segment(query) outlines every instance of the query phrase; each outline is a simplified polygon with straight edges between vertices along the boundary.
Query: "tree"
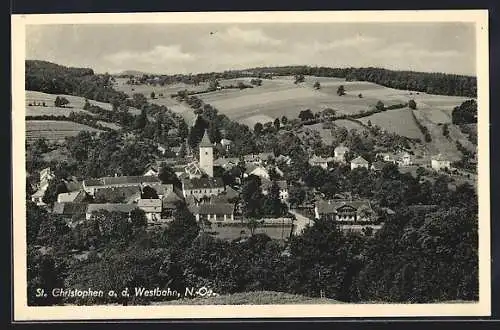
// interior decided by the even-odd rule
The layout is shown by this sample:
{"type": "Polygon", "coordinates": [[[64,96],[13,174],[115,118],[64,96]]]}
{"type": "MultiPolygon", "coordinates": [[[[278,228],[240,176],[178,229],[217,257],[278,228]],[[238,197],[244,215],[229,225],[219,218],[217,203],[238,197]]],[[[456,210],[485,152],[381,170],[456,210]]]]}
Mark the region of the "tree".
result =
{"type": "Polygon", "coordinates": [[[138,208],[135,208],[135,209],[131,211],[130,217],[132,225],[135,228],[145,228],[147,225],[147,219],[144,211],[138,208]]]}
{"type": "Polygon", "coordinates": [[[141,130],[145,128],[148,123],[148,119],[146,114],[146,110],[144,109],[142,109],[140,114],[135,118],[134,125],[134,129],[141,130]]]}
{"type": "Polygon", "coordinates": [[[66,107],[64,106],[70,103],[65,97],[61,97],[57,96],[54,102],[54,105],[57,107],[66,107]]]}
{"type": "Polygon", "coordinates": [[[301,186],[297,185],[292,185],[289,190],[289,195],[288,200],[290,204],[291,207],[296,207],[300,205],[304,202],[306,196],[306,192],[305,191],[301,186]]]}
{"type": "Polygon", "coordinates": [[[263,125],[259,122],[257,122],[254,126],[254,134],[258,136],[261,135],[261,134],[263,130],[263,125]]]}
{"type": "Polygon", "coordinates": [[[273,123],[274,126],[277,131],[280,129],[280,122],[279,118],[276,118],[273,123]]]}
{"type": "Polygon", "coordinates": [[[189,133],[189,129],[187,123],[186,124],[185,120],[181,119],[179,122],[178,128],[179,136],[182,140],[183,141],[187,138],[189,133]]]}
{"type": "Polygon", "coordinates": [[[156,96],[154,91],[152,91],[150,95],[151,99],[155,99],[155,95],[156,96]]]}
{"type": "Polygon", "coordinates": [[[245,181],[243,185],[241,190],[242,208],[243,215],[247,218],[259,218],[262,214],[262,205],[263,197],[261,189],[261,182],[260,178],[254,175],[250,175],[245,181]]]}
{"type": "Polygon", "coordinates": [[[172,184],[176,187],[180,187],[181,185],[180,181],[175,172],[171,167],[165,164],[162,164],[159,172],[158,177],[164,185],[165,184],[172,184]]]}
{"type": "Polygon", "coordinates": [[[321,87],[320,83],[318,82],[320,81],[316,81],[313,86],[314,89],[319,90],[321,87]]]}
{"type": "Polygon", "coordinates": [[[363,97],[362,93],[359,93],[358,96],[358,98],[363,98],[363,97]]]}
{"type": "Polygon", "coordinates": [[[149,186],[145,186],[142,191],[141,198],[144,199],[157,199],[159,198],[157,193],[155,189],[154,189],[149,186]]]}
{"type": "Polygon", "coordinates": [[[306,121],[314,119],[314,115],[310,109],[305,109],[307,110],[300,111],[298,118],[302,120],[300,121],[306,121]]]}
{"type": "Polygon", "coordinates": [[[385,106],[383,102],[379,100],[376,104],[375,107],[377,110],[382,111],[385,109],[385,106]]]}
{"type": "Polygon", "coordinates": [[[330,108],[327,108],[322,111],[322,114],[325,119],[326,118],[334,118],[336,114],[336,112],[335,110],[330,108]]]}
{"type": "Polygon", "coordinates": [[[281,121],[281,122],[283,125],[287,125],[288,121],[288,118],[286,116],[282,116],[281,121]]]}
{"type": "Polygon", "coordinates": [[[417,107],[416,103],[412,98],[410,101],[409,99],[408,105],[410,109],[415,110],[417,109],[417,107]]]}
{"type": "Polygon", "coordinates": [[[460,106],[455,107],[452,112],[452,123],[457,125],[464,124],[477,123],[477,102],[474,100],[468,100],[463,102],[460,106]]]}
{"type": "Polygon", "coordinates": [[[445,137],[449,137],[449,130],[448,125],[446,122],[443,126],[442,131],[442,135],[445,137]]]}
{"type": "Polygon", "coordinates": [[[53,203],[57,201],[57,198],[60,193],[64,193],[68,192],[66,185],[62,182],[56,179],[52,179],[49,183],[49,184],[46,190],[42,199],[43,202],[49,205],[53,205],[53,203]]]}
{"type": "Polygon", "coordinates": [[[185,203],[179,203],[174,213],[173,220],[166,229],[164,233],[167,242],[177,248],[185,249],[189,247],[193,241],[199,234],[200,228],[194,216],[188,209],[185,203]]]}
{"type": "Polygon", "coordinates": [[[297,74],[296,76],[295,74],[295,79],[294,84],[296,84],[303,83],[305,80],[305,78],[303,74],[297,74]]]}
{"type": "Polygon", "coordinates": [[[342,96],[346,94],[345,90],[344,85],[340,85],[337,90],[337,94],[338,96],[342,96]]]}

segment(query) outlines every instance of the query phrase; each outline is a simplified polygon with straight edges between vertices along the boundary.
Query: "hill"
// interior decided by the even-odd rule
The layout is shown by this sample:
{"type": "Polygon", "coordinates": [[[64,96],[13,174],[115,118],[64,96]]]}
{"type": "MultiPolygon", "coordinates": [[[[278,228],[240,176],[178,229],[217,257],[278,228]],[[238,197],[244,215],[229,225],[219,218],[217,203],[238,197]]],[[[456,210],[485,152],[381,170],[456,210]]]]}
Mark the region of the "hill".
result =
{"type": "Polygon", "coordinates": [[[34,60],[25,60],[25,89],[29,90],[42,92],[50,94],[64,94],[78,96],[102,102],[111,102],[115,100],[123,100],[127,98],[126,94],[115,91],[112,87],[112,82],[114,78],[107,74],[101,75],[96,75],[92,69],[84,68],[75,68],[67,67],[56,64],[50,62],[34,60]]]}
{"type": "Polygon", "coordinates": [[[136,76],[149,75],[152,73],[142,72],[144,71],[132,70],[125,70],[119,73],[113,75],[120,76],[136,76]]]}

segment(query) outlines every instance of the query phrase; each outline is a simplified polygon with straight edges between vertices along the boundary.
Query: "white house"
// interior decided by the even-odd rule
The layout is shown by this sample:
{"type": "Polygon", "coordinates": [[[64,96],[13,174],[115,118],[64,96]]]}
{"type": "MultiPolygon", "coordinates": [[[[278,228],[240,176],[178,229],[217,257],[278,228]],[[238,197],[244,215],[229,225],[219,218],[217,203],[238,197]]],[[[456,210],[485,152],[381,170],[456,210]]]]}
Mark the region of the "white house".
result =
{"type": "MultiPolygon", "coordinates": [[[[277,180],[279,181],[275,181],[279,188],[279,192],[280,200],[284,202],[288,200],[289,193],[288,188],[287,182],[284,180],[277,180]]],[[[273,181],[265,180],[263,180],[261,186],[262,192],[265,196],[266,195],[268,194],[273,183],[273,181]]]]}
{"type": "Polygon", "coordinates": [[[431,159],[431,166],[434,170],[438,171],[442,170],[446,168],[450,169],[451,165],[451,161],[447,159],[443,156],[440,154],[438,154],[431,159]]]}
{"type": "Polygon", "coordinates": [[[360,156],[357,157],[351,161],[351,170],[354,170],[355,168],[364,167],[367,169],[369,168],[369,164],[367,160],[360,156]]]}
{"type": "Polygon", "coordinates": [[[228,203],[213,203],[215,204],[207,203],[197,205],[193,206],[190,209],[192,213],[195,217],[197,221],[206,220],[216,222],[230,221],[234,221],[234,204],[228,203]]]}
{"type": "Polygon", "coordinates": [[[154,224],[160,220],[161,220],[162,204],[162,200],[160,199],[140,199],[137,204],[137,207],[145,212],[148,224],[154,224]]]}
{"type": "Polygon", "coordinates": [[[344,163],[345,161],[345,156],[349,149],[348,147],[341,145],[339,146],[337,146],[334,150],[334,160],[337,162],[344,163]]]}
{"type": "Polygon", "coordinates": [[[255,175],[263,179],[269,180],[270,179],[270,175],[268,170],[264,167],[259,165],[251,164],[246,165],[246,170],[243,177],[247,177],[251,175],[255,175]]]}
{"type": "Polygon", "coordinates": [[[319,166],[323,168],[323,169],[327,169],[328,167],[328,163],[333,161],[335,159],[332,157],[328,157],[326,158],[314,155],[309,159],[309,164],[312,166],[319,166]]]}

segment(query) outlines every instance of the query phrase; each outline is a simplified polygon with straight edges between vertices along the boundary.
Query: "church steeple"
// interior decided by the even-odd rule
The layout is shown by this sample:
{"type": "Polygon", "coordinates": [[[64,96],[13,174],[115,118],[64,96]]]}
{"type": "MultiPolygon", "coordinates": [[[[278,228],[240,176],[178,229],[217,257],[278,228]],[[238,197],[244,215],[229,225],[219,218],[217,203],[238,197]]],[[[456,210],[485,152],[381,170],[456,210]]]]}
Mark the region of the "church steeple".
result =
{"type": "Polygon", "coordinates": [[[199,145],[199,161],[200,167],[209,177],[213,177],[213,144],[210,142],[207,131],[205,129],[204,135],[199,145]]]}
{"type": "Polygon", "coordinates": [[[205,130],[204,133],[203,137],[199,145],[200,149],[202,147],[213,147],[213,145],[210,141],[209,137],[208,136],[207,130],[205,130]]]}

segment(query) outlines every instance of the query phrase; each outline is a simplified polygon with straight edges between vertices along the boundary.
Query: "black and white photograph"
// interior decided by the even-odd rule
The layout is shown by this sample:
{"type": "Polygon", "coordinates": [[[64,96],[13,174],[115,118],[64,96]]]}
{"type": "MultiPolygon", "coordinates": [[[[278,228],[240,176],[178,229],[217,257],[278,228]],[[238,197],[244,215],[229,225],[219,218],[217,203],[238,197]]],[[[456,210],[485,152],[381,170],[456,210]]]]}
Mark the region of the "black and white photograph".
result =
{"type": "Polygon", "coordinates": [[[13,17],[13,214],[15,315],[23,320],[254,317],[482,316],[490,314],[490,256],[487,11],[452,11],[385,12],[193,13],[24,15],[13,17]]]}

